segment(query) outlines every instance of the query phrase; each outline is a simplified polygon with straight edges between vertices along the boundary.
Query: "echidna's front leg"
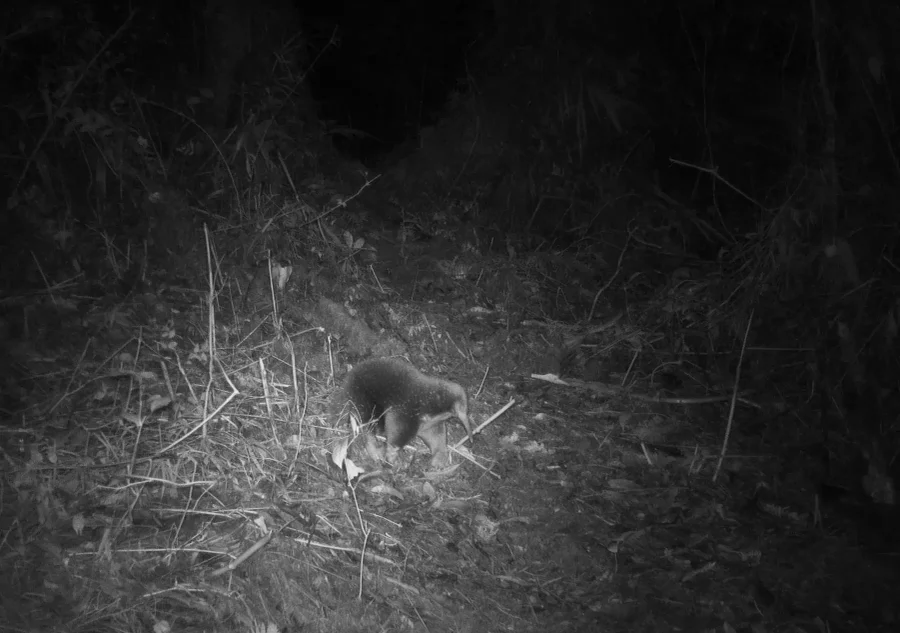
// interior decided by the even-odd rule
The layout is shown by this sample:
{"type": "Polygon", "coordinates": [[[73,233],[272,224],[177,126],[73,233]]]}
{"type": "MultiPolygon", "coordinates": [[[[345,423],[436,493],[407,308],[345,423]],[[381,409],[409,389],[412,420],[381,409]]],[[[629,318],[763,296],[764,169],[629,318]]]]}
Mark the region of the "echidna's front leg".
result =
{"type": "Polygon", "coordinates": [[[441,417],[434,419],[424,419],[421,424],[418,431],[418,435],[427,445],[432,455],[431,462],[431,467],[434,469],[446,468],[450,462],[449,452],[446,439],[446,427],[444,419],[441,417]]]}

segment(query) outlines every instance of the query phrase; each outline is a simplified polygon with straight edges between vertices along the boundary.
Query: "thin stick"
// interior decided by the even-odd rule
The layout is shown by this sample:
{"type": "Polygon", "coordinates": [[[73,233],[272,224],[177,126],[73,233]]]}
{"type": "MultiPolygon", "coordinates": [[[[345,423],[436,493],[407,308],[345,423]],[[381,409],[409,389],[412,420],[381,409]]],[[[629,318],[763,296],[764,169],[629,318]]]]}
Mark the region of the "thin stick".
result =
{"type": "Polygon", "coordinates": [[[158,362],[159,363],[163,376],[169,398],[173,405],[176,403],[176,396],[167,367],[165,363],[161,358],[158,362]]]}
{"type": "MultiPolygon", "coordinates": [[[[280,317],[273,273],[273,265],[270,253],[267,258],[267,267],[268,273],[270,294],[273,312],[273,323],[278,333],[282,333],[282,322],[280,317]]],[[[284,289],[283,278],[283,272],[281,262],[278,263],[279,271],[279,292],[284,289]]]]}
{"type": "Polygon", "coordinates": [[[233,561],[226,565],[210,573],[208,577],[216,577],[228,572],[233,571],[241,564],[267,544],[275,534],[275,530],[270,530],[267,534],[260,539],[233,561]]]}
{"type": "MultiPolygon", "coordinates": [[[[144,401],[143,392],[143,380],[138,379],[137,381],[139,392],[139,396],[137,418],[137,430],[131,458],[131,462],[127,468],[127,473],[131,476],[137,457],[138,448],[140,444],[142,431],[144,423],[143,405],[144,401]]],[[[133,383],[142,350],[143,338],[143,328],[140,327],[137,340],[137,347],[131,369],[131,377],[130,379],[133,383]]],[[[127,411],[129,408],[127,401],[123,410],[127,411]]],[[[131,389],[129,389],[128,398],[130,401],[131,393],[131,389]]]]}
{"type": "Polygon", "coordinates": [[[728,421],[721,451],[712,480],[715,483],[719,473],[726,454],[728,442],[730,437],[735,409],[737,400],[738,389],[741,375],[742,364],[747,343],[749,333],[752,323],[755,309],[751,309],[751,311],[746,328],[736,373],[728,421]]]}
{"type": "Polygon", "coordinates": [[[296,357],[293,342],[288,339],[290,341],[291,361],[293,379],[294,401],[294,411],[298,421],[298,428],[297,439],[294,458],[289,469],[287,478],[289,481],[299,458],[299,454],[302,446],[303,432],[303,424],[308,403],[308,363],[304,363],[304,401],[302,413],[300,410],[299,397],[299,390],[297,378],[296,357]]]}
{"type": "Polygon", "coordinates": [[[482,391],[485,382],[487,377],[490,370],[490,364],[485,370],[480,384],[478,389],[472,398],[477,399],[478,395],[479,396],[482,391]]]}
{"type": "Polygon", "coordinates": [[[258,360],[259,371],[262,384],[267,415],[272,431],[275,442],[280,445],[275,424],[272,402],[271,388],[268,382],[268,377],[263,358],[261,356],[258,360]]]}
{"type": "MultiPolygon", "coordinates": [[[[499,410],[486,420],[483,423],[473,430],[472,436],[476,435],[489,425],[507,410],[515,404],[515,400],[510,398],[510,401],[499,410]]],[[[457,450],[469,441],[469,437],[467,435],[453,446],[453,450],[457,450]]]]}
{"type": "MultiPolygon", "coordinates": [[[[490,469],[494,466],[492,465],[489,467],[481,464],[468,452],[463,452],[453,447],[449,447],[455,454],[468,461],[475,466],[479,468],[487,474],[498,480],[502,477],[490,469]]],[[[378,474],[382,474],[380,470],[378,474]]]]}
{"type": "Polygon", "coordinates": [[[349,486],[353,498],[354,506],[356,510],[357,516],[363,535],[363,542],[361,551],[358,584],[358,600],[362,600],[363,592],[363,586],[366,550],[371,530],[368,528],[366,523],[362,516],[356,493],[356,487],[352,485],[349,486]]]}
{"type": "Polygon", "coordinates": [[[72,385],[81,367],[87,352],[93,339],[89,338],[75,367],[70,377],[63,394],[51,407],[47,414],[51,414],[62,402],[66,398],[72,395],[70,391],[72,385]]]}
{"type": "Polygon", "coordinates": [[[174,355],[175,360],[180,373],[185,382],[187,387],[191,394],[192,401],[195,403],[201,402],[196,393],[192,384],[188,378],[178,355],[177,352],[174,355]]]}
{"type": "Polygon", "coordinates": [[[599,289],[594,298],[592,304],[588,317],[588,323],[592,320],[598,299],[610,286],[621,270],[623,258],[629,243],[632,237],[632,230],[629,230],[625,243],[619,256],[616,269],[613,274],[608,280],[604,286],[599,289]]]}
{"type": "Polygon", "coordinates": [[[435,353],[438,353],[438,345],[434,333],[434,328],[430,323],[426,315],[423,314],[423,319],[425,323],[433,343],[435,353]]]}
{"type": "MultiPolygon", "coordinates": [[[[214,379],[215,366],[217,350],[216,333],[215,296],[214,264],[215,260],[208,227],[204,222],[204,232],[208,270],[208,283],[209,289],[207,298],[208,326],[208,382],[205,397],[206,402],[209,402],[210,388],[214,379]]],[[[203,437],[206,438],[207,428],[205,421],[202,425],[203,437]]],[[[232,383],[232,397],[238,394],[232,383]]]]}
{"type": "MultiPolygon", "coordinates": [[[[220,405],[211,413],[204,416],[203,420],[186,433],[172,442],[162,449],[156,452],[154,456],[158,456],[163,454],[172,449],[201,429],[205,429],[208,422],[213,419],[223,410],[227,407],[234,398],[240,394],[240,391],[236,388],[223,367],[221,367],[222,374],[232,390],[232,391],[220,405]]],[[[209,384],[206,391],[209,392],[209,384]]],[[[209,380],[212,381],[212,376],[209,380]]]]}
{"type": "Polygon", "coordinates": [[[709,168],[679,160],[670,158],[671,163],[677,165],[692,168],[701,172],[707,173],[724,184],[753,205],[762,210],[767,210],[762,204],[751,197],[729,181],[720,175],[717,167],[709,168]]]}

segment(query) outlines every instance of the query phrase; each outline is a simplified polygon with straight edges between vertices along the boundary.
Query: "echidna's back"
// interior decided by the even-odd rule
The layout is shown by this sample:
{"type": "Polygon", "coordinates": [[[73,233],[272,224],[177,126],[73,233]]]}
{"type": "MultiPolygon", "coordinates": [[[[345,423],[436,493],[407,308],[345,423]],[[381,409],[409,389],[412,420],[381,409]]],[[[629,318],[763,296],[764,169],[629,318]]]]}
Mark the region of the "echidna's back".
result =
{"type": "Polygon", "coordinates": [[[337,398],[333,403],[339,416],[342,411],[351,411],[354,406],[361,417],[362,424],[382,416],[386,408],[404,399],[407,395],[411,384],[419,376],[419,372],[411,365],[402,360],[391,358],[380,358],[364,361],[353,368],[346,378],[342,388],[338,391],[337,398]]]}

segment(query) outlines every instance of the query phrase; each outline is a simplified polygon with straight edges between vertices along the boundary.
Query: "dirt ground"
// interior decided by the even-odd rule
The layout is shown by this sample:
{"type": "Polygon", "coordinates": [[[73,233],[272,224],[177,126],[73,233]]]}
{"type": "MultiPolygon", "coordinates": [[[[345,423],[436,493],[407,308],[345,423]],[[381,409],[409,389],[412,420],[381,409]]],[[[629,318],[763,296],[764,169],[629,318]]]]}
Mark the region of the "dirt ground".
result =
{"type": "MultiPolygon", "coordinates": [[[[426,340],[454,361],[421,368],[465,384],[475,425],[513,401],[443,472],[426,472],[428,451],[418,442],[407,451],[406,467],[348,486],[328,461],[335,437],[346,430],[329,428],[324,403],[342,374],[304,354],[285,355],[276,333],[226,346],[240,326],[222,324],[217,364],[198,344],[209,322],[184,291],[169,290],[109,303],[94,302],[89,310],[45,306],[40,339],[6,344],[11,357],[30,368],[31,394],[43,393],[42,422],[3,428],[3,629],[12,631],[189,630],[315,631],[889,631],[898,626],[898,553],[893,509],[822,493],[815,445],[799,442],[791,412],[771,406],[771,393],[737,401],[725,458],[718,464],[729,420],[730,396],[663,398],[646,378],[620,388],[629,366],[610,353],[601,380],[582,380],[543,371],[542,327],[525,321],[511,331],[453,301],[406,304],[401,320],[432,325],[426,340]],[[489,340],[497,331],[505,362],[480,361],[461,352],[462,341],[489,340]],[[205,382],[200,371],[212,365],[215,380],[205,382]]],[[[594,331],[609,347],[634,338],[640,324],[626,316],[594,331]]],[[[462,426],[450,423],[450,438],[461,439],[462,426]]],[[[433,354],[408,354],[421,364],[433,354]]]]}

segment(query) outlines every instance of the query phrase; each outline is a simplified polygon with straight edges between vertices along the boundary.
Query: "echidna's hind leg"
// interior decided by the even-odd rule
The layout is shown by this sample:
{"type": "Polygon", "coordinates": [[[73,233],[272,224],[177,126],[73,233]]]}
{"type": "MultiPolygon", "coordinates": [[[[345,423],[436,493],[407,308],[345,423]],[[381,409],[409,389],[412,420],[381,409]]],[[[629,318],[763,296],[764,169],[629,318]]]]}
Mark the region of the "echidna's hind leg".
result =
{"type": "Polygon", "coordinates": [[[380,448],[373,429],[367,429],[366,433],[365,442],[366,452],[369,458],[377,463],[381,462],[385,458],[384,451],[380,448]]]}

